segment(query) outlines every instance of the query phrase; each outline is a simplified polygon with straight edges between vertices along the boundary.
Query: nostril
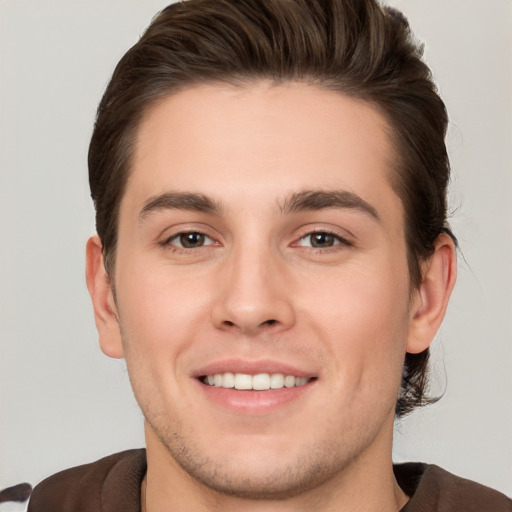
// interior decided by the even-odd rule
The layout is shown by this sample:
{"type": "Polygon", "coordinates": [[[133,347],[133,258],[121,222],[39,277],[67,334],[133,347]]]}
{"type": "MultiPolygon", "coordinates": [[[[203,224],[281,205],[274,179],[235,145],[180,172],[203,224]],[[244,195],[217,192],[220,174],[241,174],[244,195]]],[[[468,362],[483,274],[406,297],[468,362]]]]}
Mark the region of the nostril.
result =
{"type": "Polygon", "coordinates": [[[268,320],[255,324],[250,324],[249,322],[239,325],[236,321],[226,320],[222,321],[222,327],[228,329],[235,328],[233,327],[238,327],[243,331],[251,332],[260,329],[266,329],[264,328],[269,327],[280,324],[279,320],[273,319],[268,319],[268,320]]]}

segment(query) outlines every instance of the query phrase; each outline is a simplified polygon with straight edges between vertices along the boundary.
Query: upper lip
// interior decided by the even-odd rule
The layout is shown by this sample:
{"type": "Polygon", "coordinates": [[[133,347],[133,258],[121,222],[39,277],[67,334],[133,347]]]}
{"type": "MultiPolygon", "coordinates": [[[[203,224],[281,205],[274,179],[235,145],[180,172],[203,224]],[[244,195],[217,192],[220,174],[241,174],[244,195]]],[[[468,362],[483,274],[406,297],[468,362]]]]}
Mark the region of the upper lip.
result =
{"type": "Polygon", "coordinates": [[[303,378],[310,378],[318,376],[313,372],[298,368],[287,363],[269,359],[254,360],[238,359],[224,359],[209,363],[193,372],[193,377],[197,378],[205,376],[230,372],[233,373],[242,373],[252,375],[264,373],[272,374],[277,373],[303,378]]]}

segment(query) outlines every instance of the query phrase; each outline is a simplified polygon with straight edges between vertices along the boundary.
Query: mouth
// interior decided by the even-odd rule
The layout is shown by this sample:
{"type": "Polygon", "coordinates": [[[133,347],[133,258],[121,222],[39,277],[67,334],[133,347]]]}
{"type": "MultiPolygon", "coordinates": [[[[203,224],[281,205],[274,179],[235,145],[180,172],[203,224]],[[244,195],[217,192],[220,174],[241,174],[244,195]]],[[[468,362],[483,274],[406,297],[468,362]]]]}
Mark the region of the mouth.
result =
{"type": "Polygon", "coordinates": [[[316,379],[313,377],[302,377],[280,373],[259,373],[254,375],[245,373],[240,373],[225,372],[200,376],[200,381],[206,385],[219,388],[240,390],[247,391],[258,391],[275,390],[287,388],[301,387],[316,379]]]}
{"type": "Polygon", "coordinates": [[[192,376],[196,382],[207,407],[215,407],[215,414],[222,410],[238,417],[257,416],[266,416],[275,412],[291,411],[290,407],[294,407],[298,410],[302,410],[301,406],[295,404],[305,404],[304,400],[310,400],[320,376],[312,369],[308,369],[292,366],[282,361],[268,359],[253,360],[235,359],[217,360],[197,370],[192,376]]]}

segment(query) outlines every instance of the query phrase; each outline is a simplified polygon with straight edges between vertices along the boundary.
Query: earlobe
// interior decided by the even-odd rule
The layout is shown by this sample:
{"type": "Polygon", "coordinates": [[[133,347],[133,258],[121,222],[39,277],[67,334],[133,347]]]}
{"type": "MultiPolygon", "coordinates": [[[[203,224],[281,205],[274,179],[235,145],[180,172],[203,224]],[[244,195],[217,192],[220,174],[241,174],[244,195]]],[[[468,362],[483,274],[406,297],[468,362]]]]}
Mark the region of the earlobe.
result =
{"type": "Polygon", "coordinates": [[[98,331],[100,346],[103,352],[110,357],[117,358],[123,358],[123,351],[120,328],[117,311],[112,291],[112,287],[110,279],[105,270],[104,266],[101,241],[96,234],[88,240],[86,248],[86,279],[87,285],[93,306],[96,326],[98,331]]]}
{"type": "Polygon", "coordinates": [[[427,349],[433,340],[440,326],[445,315],[449,299],[456,280],[456,253],[454,243],[450,236],[443,233],[436,240],[434,253],[424,264],[422,270],[422,281],[419,288],[416,292],[412,303],[409,335],[407,345],[407,353],[418,353],[427,349]]]}

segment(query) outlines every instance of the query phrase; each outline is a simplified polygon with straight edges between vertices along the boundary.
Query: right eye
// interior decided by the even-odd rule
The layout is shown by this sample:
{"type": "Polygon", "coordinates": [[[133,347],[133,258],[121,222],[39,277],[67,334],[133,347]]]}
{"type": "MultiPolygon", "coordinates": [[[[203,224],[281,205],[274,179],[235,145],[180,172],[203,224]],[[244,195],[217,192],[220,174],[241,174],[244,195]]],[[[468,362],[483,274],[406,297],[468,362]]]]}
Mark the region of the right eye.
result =
{"type": "Polygon", "coordinates": [[[205,246],[213,245],[215,242],[209,237],[203,233],[199,232],[183,232],[172,236],[165,241],[163,245],[175,247],[181,249],[196,249],[205,246]]]}

